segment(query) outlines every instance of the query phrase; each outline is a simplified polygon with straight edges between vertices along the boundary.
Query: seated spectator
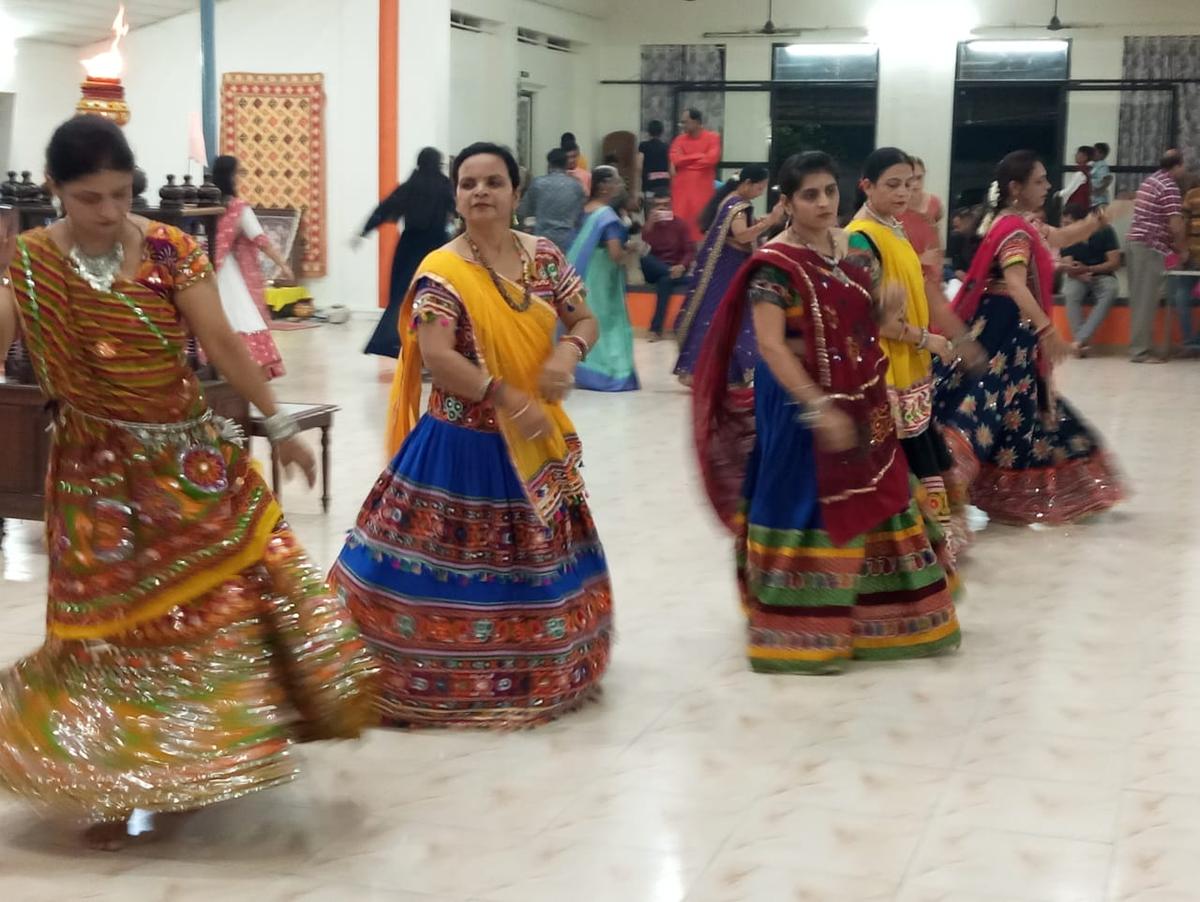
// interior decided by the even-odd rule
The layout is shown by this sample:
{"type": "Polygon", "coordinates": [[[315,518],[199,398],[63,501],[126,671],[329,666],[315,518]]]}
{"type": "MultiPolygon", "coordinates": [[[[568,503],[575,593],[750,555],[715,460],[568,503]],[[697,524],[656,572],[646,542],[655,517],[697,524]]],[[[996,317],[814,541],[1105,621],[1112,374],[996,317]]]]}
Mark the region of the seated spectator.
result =
{"type": "Polygon", "coordinates": [[[951,229],[947,242],[947,255],[950,260],[947,281],[953,278],[961,282],[965,280],[975,252],[981,241],[977,233],[980,219],[977,209],[972,207],[961,207],[952,214],[951,229]]]}
{"type": "MultiPolygon", "coordinates": [[[[1116,273],[1121,264],[1121,251],[1115,231],[1108,225],[1096,232],[1085,242],[1065,248],[1061,254],[1061,268],[1066,277],[1063,289],[1072,336],[1082,352],[1086,352],[1093,335],[1103,322],[1118,296],[1118,284],[1116,273]],[[1093,305],[1091,312],[1085,321],[1083,317],[1083,304],[1090,298],[1093,305]]],[[[1063,223],[1068,225],[1088,217],[1088,209],[1078,205],[1070,205],[1063,210],[1063,223]]]]}
{"type": "Polygon", "coordinates": [[[649,248],[649,253],[641,258],[641,266],[646,282],[655,286],[657,297],[655,310],[650,329],[652,342],[662,339],[671,295],[689,284],[687,271],[695,256],[695,247],[686,224],[673,216],[670,194],[659,191],[652,196],[642,238],[649,248]]]}

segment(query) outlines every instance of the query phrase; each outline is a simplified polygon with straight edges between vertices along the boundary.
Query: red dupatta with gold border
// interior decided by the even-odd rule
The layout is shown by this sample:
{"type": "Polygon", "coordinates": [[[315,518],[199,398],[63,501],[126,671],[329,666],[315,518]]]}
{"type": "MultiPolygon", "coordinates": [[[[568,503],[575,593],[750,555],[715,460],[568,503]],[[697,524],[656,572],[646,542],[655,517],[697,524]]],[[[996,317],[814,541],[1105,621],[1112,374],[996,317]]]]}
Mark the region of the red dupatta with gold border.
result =
{"type": "Polygon", "coordinates": [[[735,527],[748,459],[755,437],[753,388],[731,387],[727,381],[728,365],[749,300],[748,287],[756,269],[768,264],[787,274],[792,290],[805,302],[804,368],[827,396],[856,423],[861,440],[851,451],[831,453],[816,445],[817,479],[824,527],[836,544],[844,544],[904,509],[910,502],[907,468],[896,437],[884,376],[888,362],[880,350],[865,274],[850,265],[832,266],[814,251],[776,241],[758,250],[739,270],[720,305],[700,354],[694,383],[693,431],[706,491],[719,517],[731,529],[735,527]]]}

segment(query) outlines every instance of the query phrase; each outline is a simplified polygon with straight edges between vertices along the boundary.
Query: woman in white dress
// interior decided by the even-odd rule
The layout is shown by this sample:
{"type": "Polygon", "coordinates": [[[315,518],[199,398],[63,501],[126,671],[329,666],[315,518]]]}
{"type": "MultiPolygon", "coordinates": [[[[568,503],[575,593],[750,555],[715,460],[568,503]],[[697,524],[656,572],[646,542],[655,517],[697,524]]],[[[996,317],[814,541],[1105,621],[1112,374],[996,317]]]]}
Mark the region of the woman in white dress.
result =
{"type": "Polygon", "coordinates": [[[238,182],[241,172],[237,159],[231,156],[221,156],[214,163],[212,178],[225,197],[226,212],[219,223],[214,261],[223,309],[233,329],[242,337],[255,361],[261,366],[267,380],[284,375],[285,369],[278,349],[270,334],[269,318],[264,295],[264,280],[258,257],[261,251],[279,267],[279,277],[289,281],[295,278],[287,262],[266,234],[250,205],[238,197],[238,182]]]}

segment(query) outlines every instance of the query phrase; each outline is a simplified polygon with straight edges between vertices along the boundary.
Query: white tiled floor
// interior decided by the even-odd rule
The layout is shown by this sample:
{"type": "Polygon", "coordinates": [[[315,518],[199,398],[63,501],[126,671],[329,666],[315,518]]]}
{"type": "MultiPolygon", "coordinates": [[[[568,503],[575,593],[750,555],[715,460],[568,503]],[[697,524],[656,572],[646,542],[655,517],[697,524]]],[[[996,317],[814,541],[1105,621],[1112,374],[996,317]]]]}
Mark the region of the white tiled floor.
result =
{"type": "MultiPolygon", "coordinates": [[[[306,773],[298,784],[204,812],[161,841],[111,855],[80,851],[73,835],[35,821],[17,802],[0,801],[0,899],[287,900],[387,899],[402,902],[710,902],[800,900],[815,902],[1087,902],[1200,900],[1200,654],[1200,552],[1195,549],[1200,362],[1134,368],[1115,358],[1074,362],[1062,372],[1062,388],[1109,438],[1137,494],[1120,512],[1060,531],[991,527],[980,537],[968,568],[962,652],[945,660],[857,667],[833,678],[765,677],[747,672],[727,541],[700,500],[690,453],[686,396],[669,377],[672,346],[638,343],[643,392],[619,396],[577,394],[569,404],[586,444],[589,485],[615,577],[620,638],[602,702],[540,730],[516,734],[374,732],[362,743],[305,747],[306,773]]],[[[389,369],[358,354],[367,327],[359,324],[279,335],[292,374],[279,385],[284,399],[342,404],[334,435],[335,506],[323,517],[315,494],[288,485],[284,504],[315,559],[329,564],[383,460],[381,443],[389,369]]],[[[24,524],[11,532],[0,558],[0,660],[11,661],[40,640],[44,581],[37,529],[24,524]]]]}

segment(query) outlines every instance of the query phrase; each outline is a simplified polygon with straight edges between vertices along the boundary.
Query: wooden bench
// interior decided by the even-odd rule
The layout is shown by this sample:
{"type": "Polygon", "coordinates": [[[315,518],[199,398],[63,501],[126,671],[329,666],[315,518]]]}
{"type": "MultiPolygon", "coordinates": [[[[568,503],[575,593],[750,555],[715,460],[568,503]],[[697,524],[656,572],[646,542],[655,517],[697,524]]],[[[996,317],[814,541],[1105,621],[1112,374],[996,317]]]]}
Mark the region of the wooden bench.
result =
{"type": "MultiPolygon", "coordinates": [[[[295,418],[302,432],[314,429],[321,429],[321,457],[322,511],[328,514],[331,500],[329,475],[330,453],[330,433],[333,423],[333,416],[340,408],[335,405],[323,404],[279,403],[277,409],[295,418]]],[[[272,477],[272,488],[277,499],[282,502],[282,468],[273,445],[271,455],[272,477]]],[[[249,435],[256,437],[268,438],[262,413],[252,406],[249,435]]]]}

